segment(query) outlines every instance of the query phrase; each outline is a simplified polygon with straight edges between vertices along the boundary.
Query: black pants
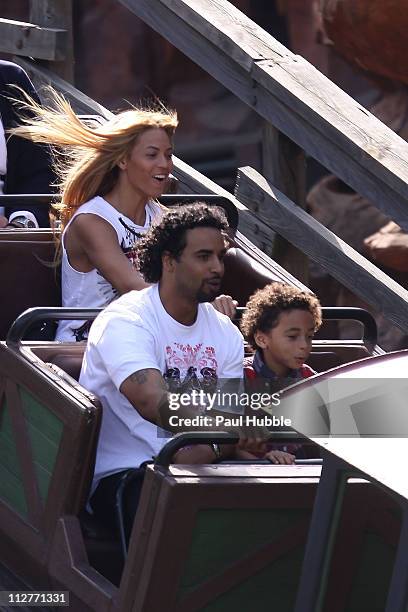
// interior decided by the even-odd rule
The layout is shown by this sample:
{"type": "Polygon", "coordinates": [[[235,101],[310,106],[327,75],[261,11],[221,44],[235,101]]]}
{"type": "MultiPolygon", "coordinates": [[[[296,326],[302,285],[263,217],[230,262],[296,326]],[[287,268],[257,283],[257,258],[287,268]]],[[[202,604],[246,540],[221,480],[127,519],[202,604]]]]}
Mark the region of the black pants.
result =
{"type": "Polygon", "coordinates": [[[95,491],[90,500],[90,504],[96,518],[111,530],[119,531],[118,511],[122,511],[126,540],[128,544],[133,524],[140,498],[144,477],[146,464],[143,464],[129,480],[128,476],[135,470],[126,470],[104,478],[99,483],[95,491]],[[123,486],[123,478],[125,480],[122,497],[122,503],[119,505],[118,492],[120,487],[123,486]],[[122,506],[118,509],[118,505],[122,506]]]}

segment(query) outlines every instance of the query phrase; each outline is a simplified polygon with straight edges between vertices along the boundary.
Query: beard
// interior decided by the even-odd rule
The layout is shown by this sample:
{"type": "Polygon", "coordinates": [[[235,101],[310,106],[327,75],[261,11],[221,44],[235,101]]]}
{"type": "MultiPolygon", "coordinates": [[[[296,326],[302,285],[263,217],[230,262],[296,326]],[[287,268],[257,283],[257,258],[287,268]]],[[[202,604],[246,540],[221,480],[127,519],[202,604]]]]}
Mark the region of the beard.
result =
{"type": "Polygon", "coordinates": [[[210,287],[202,285],[197,292],[196,297],[198,303],[211,302],[221,293],[221,287],[211,289],[210,287]]]}

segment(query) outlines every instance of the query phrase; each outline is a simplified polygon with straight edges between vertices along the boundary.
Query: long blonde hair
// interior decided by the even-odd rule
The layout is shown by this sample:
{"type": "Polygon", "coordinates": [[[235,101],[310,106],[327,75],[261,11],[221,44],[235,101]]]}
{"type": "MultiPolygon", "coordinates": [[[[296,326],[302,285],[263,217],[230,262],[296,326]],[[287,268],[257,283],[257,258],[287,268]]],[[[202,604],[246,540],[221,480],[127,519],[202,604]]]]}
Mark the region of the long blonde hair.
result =
{"type": "Polygon", "coordinates": [[[9,131],[11,133],[36,142],[51,145],[54,153],[54,167],[59,180],[59,186],[61,198],[60,212],[61,218],[61,229],[63,230],[79,206],[97,195],[103,196],[111,190],[117,182],[119,174],[118,163],[129,155],[138,137],[148,128],[162,128],[172,138],[178,123],[176,112],[163,109],[133,108],[119,113],[102,125],[97,126],[86,124],[77,117],[68,101],[53,89],[48,87],[48,94],[52,105],[48,107],[41,106],[32,99],[25,96],[25,102],[18,102],[21,109],[30,113],[30,118],[21,116],[21,125],[9,131]]]}

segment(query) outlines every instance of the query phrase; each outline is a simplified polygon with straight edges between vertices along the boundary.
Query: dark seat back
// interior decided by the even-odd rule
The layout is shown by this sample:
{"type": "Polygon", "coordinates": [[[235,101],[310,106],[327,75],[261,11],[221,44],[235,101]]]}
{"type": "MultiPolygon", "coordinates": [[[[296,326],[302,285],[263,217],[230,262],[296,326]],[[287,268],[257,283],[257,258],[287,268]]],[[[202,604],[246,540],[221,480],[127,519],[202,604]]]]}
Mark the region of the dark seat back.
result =
{"type": "Polygon", "coordinates": [[[1,230],[0,235],[0,256],[2,275],[2,281],[0,291],[1,314],[0,321],[0,339],[4,339],[13,321],[24,311],[28,308],[36,306],[57,306],[61,305],[60,289],[55,266],[53,265],[55,249],[53,237],[51,230],[1,230]]]}

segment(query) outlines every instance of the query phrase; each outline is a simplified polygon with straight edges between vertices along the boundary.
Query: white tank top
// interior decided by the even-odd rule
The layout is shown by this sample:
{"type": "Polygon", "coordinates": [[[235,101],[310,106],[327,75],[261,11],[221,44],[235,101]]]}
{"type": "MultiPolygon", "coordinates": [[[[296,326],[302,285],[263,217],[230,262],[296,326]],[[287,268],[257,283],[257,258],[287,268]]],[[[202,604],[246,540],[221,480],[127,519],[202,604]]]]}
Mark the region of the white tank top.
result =
{"type": "MultiPolygon", "coordinates": [[[[74,269],[69,262],[64,242],[65,234],[71,223],[79,214],[94,214],[104,219],[115,229],[120,247],[133,264],[136,265],[135,243],[149,228],[153,220],[161,215],[162,210],[159,205],[151,201],[145,206],[146,217],[144,227],[136,225],[133,221],[126,217],[100,196],[97,196],[80,206],[67,225],[62,236],[62,267],[61,274],[62,296],[62,305],[66,307],[103,308],[119,295],[112,285],[105,279],[97,269],[86,272],[81,272],[74,269]]],[[[87,339],[90,323],[82,320],[59,321],[56,340],[63,341],[79,341],[87,339]]]]}

